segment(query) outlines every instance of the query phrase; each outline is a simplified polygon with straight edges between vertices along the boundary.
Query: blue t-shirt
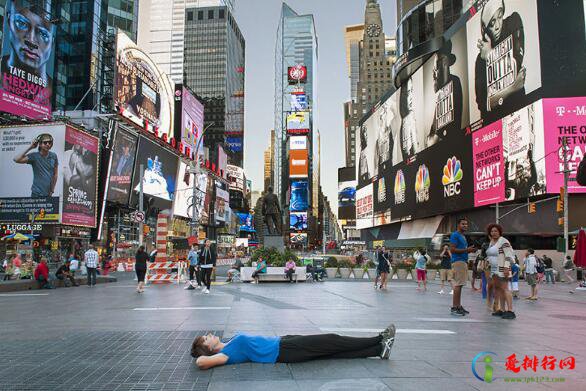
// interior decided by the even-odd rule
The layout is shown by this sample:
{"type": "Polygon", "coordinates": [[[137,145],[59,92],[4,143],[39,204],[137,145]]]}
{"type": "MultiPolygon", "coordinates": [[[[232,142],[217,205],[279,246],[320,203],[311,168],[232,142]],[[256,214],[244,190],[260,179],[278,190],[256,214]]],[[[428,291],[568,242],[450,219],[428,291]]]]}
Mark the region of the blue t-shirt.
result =
{"type": "MultiPolygon", "coordinates": [[[[467,241],[464,235],[457,231],[456,231],[451,234],[450,239],[450,243],[454,245],[456,249],[467,249],[468,245],[467,241]]],[[[468,262],[468,253],[458,253],[452,252],[451,259],[452,263],[460,261],[464,262],[468,262]]]]}
{"type": "Polygon", "coordinates": [[[188,255],[188,259],[190,263],[191,266],[195,266],[198,265],[199,261],[199,255],[197,251],[191,250],[188,255]]]}
{"type": "Polygon", "coordinates": [[[43,157],[40,152],[32,152],[27,155],[27,164],[31,165],[33,170],[33,182],[31,188],[31,197],[48,197],[50,192],[52,180],[55,172],[58,170],[58,160],[57,155],[53,152],[49,151],[47,156],[43,157]]]}
{"type": "Polygon", "coordinates": [[[511,266],[512,276],[512,282],[518,282],[519,280],[519,275],[520,267],[518,264],[514,263],[513,262],[511,266]]]}
{"type": "Polygon", "coordinates": [[[243,334],[238,334],[229,341],[219,353],[225,354],[228,358],[227,364],[235,364],[247,362],[264,363],[276,363],[279,353],[279,349],[281,337],[274,337],[254,336],[243,334]]]}
{"type": "Polygon", "coordinates": [[[424,255],[420,255],[416,262],[416,269],[425,270],[426,270],[426,267],[427,259],[424,255]]]}

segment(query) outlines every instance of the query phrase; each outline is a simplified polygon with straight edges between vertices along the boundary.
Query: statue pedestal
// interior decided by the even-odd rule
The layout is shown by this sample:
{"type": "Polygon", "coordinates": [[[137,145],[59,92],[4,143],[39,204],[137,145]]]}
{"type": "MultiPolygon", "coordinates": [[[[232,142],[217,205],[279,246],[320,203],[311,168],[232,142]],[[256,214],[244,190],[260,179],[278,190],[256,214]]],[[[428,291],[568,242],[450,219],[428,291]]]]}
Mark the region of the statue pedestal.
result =
{"type": "Polygon", "coordinates": [[[283,237],[280,235],[265,235],[264,238],[263,244],[265,248],[274,248],[281,252],[285,251],[284,250],[284,246],[283,237]]]}

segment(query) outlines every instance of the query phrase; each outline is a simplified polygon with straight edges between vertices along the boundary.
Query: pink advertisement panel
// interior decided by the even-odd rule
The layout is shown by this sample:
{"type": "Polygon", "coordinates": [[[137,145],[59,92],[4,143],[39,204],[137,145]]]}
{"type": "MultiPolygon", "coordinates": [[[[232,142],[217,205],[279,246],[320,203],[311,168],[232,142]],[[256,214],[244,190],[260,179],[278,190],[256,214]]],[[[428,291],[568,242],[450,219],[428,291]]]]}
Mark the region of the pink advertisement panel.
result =
{"type": "Polygon", "coordinates": [[[505,201],[505,188],[503,146],[502,122],[500,120],[473,133],[473,154],[474,176],[474,201],[475,207],[497,203],[505,201]]]}
{"type": "Polygon", "coordinates": [[[63,205],[62,220],[63,224],[91,227],[96,227],[96,216],[97,186],[96,182],[98,166],[98,138],[68,126],[65,135],[65,145],[63,179],[63,205]]]}
{"type": "MultiPolygon", "coordinates": [[[[568,166],[571,171],[570,177],[575,177],[577,168],[586,153],[586,97],[576,97],[572,98],[543,99],[545,135],[546,168],[547,176],[547,193],[558,193],[563,185],[563,176],[562,172],[564,168],[563,140],[565,137],[567,144],[566,153],[568,166]]],[[[580,186],[574,181],[570,181],[568,188],[569,193],[586,193],[586,186],[580,186]]]]}

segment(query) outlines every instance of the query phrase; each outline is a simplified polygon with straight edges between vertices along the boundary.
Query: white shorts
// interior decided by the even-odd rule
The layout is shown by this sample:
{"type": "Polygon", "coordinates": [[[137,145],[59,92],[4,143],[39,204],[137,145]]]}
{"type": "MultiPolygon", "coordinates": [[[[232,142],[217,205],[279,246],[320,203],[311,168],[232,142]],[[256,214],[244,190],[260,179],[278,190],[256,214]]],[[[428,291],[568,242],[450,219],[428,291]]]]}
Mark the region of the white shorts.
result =
{"type": "Polygon", "coordinates": [[[519,291],[519,285],[518,281],[515,282],[509,281],[509,290],[514,291],[519,291]]]}

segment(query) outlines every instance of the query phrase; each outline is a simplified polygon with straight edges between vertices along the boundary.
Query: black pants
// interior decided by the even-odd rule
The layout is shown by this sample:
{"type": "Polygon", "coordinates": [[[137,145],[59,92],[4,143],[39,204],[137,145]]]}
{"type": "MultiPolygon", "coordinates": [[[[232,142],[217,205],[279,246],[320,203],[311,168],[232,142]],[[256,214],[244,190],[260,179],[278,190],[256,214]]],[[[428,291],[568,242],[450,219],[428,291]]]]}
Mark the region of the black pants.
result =
{"type": "Polygon", "coordinates": [[[197,268],[194,266],[190,265],[189,268],[189,280],[192,281],[193,281],[194,277],[194,274],[198,285],[198,286],[202,286],[201,273],[198,266],[197,268]]]}
{"type": "Polygon", "coordinates": [[[137,277],[137,281],[140,282],[145,282],[145,278],[147,269],[145,268],[135,268],[135,270],[137,277]]]}
{"type": "Polygon", "coordinates": [[[293,281],[293,274],[295,274],[295,270],[293,269],[289,269],[285,271],[285,273],[286,277],[290,280],[288,281],[293,281]]]}
{"type": "Polygon", "coordinates": [[[341,336],[336,334],[306,335],[305,336],[293,335],[283,336],[280,341],[279,352],[277,362],[286,363],[292,363],[301,362],[318,359],[365,358],[379,356],[382,351],[382,336],[363,338],[345,336],[341,336]]]}
{"type": "Polygon", "coordinates": [[[87,269],[87,285],[89,286],[96,285],[97,272],[96,268],[86,267],[87,269]]]}
{"type": "Polygon", "coordinates": [[[213,269],[214,268],[201,268],[201,279],[203,283],[206,287],[209,290],[211,286],[211,277],[213,269]]]}

